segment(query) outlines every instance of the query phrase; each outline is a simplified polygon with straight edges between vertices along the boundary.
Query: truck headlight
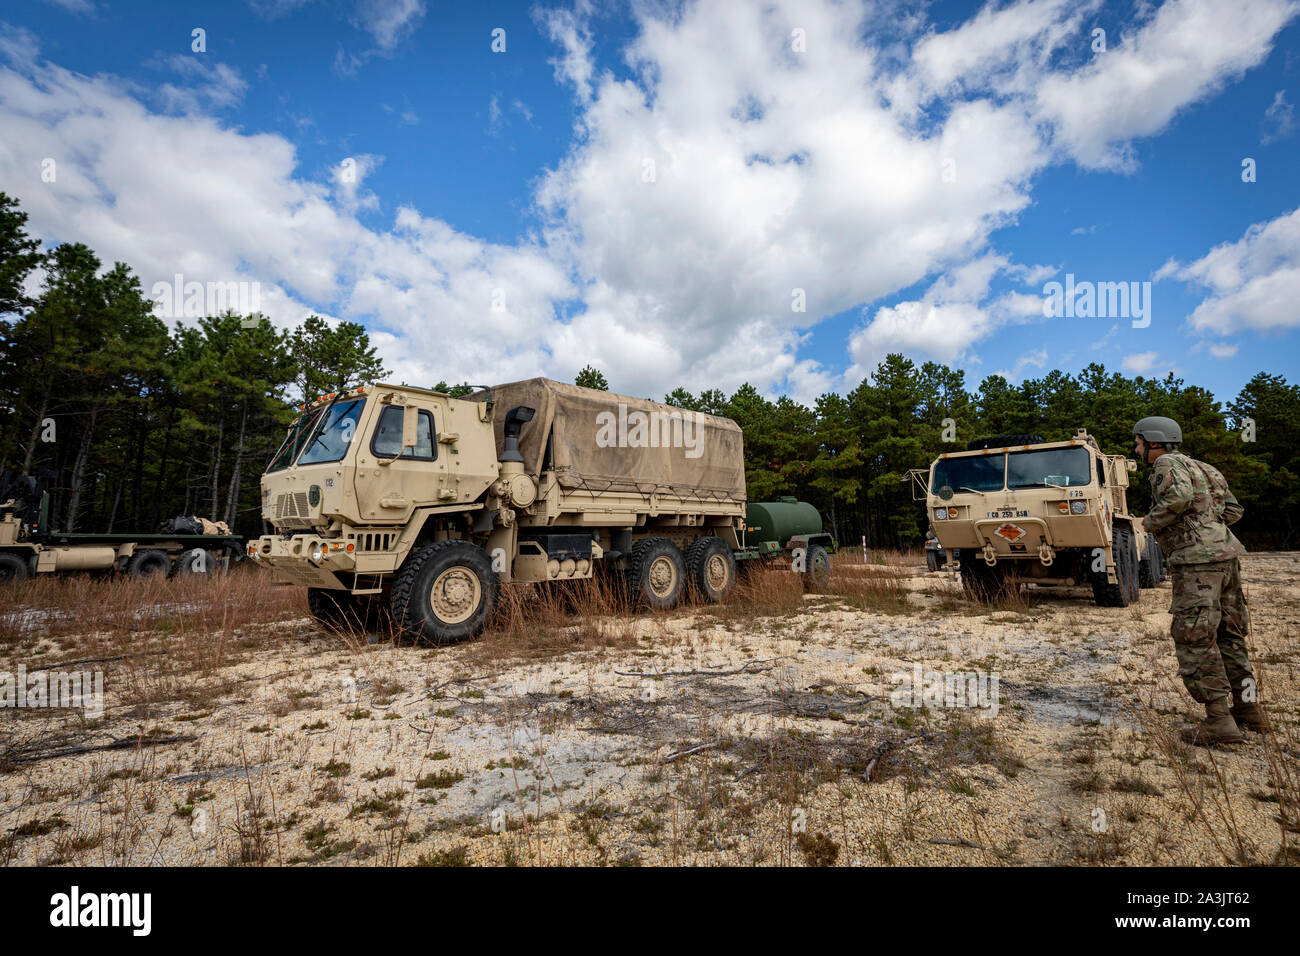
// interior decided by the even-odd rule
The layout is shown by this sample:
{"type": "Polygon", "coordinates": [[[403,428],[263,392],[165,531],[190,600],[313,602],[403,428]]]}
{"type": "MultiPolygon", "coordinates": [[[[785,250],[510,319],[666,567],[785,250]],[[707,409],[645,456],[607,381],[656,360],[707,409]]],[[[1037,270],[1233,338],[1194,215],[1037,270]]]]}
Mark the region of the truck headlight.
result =
{"type": "Polygon", "coordinates": [[[1081,515],[1086,513],[1087,508],[1087,504],[1085,500],[1076,500],[1071,502],[1070,507],[1071,512],[1076,515],[1081,515]]]}
{"type": "Polygon", "coordinates": [[[315,563],[320,563],[323,559],[325,555],[325,550],[323,545],[319,544],[316,545],[311,554],[311,560],[315,563]]]}
{"type": "Polygon", "coordinates": [[[947,517],[947,508],[936,508],[934,511],[934,516],[936,520],[945,520],[947,517]]]}

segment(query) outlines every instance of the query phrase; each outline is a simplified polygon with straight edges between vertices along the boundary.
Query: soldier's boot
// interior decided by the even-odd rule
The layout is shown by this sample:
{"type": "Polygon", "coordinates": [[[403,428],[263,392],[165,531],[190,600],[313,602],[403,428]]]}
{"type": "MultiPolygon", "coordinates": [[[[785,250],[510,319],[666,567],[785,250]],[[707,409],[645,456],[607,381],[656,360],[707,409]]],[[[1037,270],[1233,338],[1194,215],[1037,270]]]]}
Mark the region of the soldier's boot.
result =
{"type": "Polygon", "coordinates": [[[1264,714],[1255,702],[1245,702],[1242,698],[1240,692],[1234,692],[1231,713],[1233,720],[1240,729],[1260,733],[1268,732],[1269,726],[1264,714]]]}
{"type": "Polygon", "coordinates": [[[1206,719],[1197,726],[1185,729],[1182,733],[1183,740],[1190,744],[1201,746],[1238,743],[1244,741],[1244,736],[1234,720],[1230,710],[1229,700],[1226,696],[1206,703],[1206,719]]]}

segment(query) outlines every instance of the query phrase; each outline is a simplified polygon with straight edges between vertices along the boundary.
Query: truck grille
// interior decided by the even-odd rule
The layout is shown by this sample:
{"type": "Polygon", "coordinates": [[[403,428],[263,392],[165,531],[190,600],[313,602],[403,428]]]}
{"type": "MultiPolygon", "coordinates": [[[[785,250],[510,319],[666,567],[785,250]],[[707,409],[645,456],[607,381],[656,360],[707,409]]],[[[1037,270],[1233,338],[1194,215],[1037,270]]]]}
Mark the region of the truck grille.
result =
{"type": "Polygon", "coordinates": [[[358,533],[356,537],[356,546],[359,551],[389,551],[395,533],[358,533]]]}
{"type": "Polygon", "coordinates": [[[275,519],[290,518],[304,518],[309,517],[309,511],[308,498],[306,492],[298,492],[294,493],[283,493],[277,497],[275,509],[275,519]]]}

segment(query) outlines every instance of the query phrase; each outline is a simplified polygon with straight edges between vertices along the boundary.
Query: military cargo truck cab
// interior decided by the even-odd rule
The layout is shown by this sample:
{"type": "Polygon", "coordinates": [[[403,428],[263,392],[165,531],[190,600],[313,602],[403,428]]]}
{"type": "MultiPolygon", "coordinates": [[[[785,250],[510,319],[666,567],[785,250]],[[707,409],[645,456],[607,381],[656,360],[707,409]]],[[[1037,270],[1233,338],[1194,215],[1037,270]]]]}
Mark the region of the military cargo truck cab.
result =
{"type": "Polygon", "coordinates": [[[1129,511],[1126,498],[1130,475],[1137,464],[1121,455],[1104,455],[1095,439],[1081,428],[1072,439],[1048,443],[1035,436],[1003,436],[971,442],[966,451],[939,455],[927,471],[913,474],[926,502],[930,526],[941,547],[955,557],[966,592],[977,599],[990,601],[1018,582],[1065,586],[1091,586],[1097,604],[1122,607],[1137,600],[1139,587],[1153,587],[1164,577],[1159,546],[1129,511]]]}

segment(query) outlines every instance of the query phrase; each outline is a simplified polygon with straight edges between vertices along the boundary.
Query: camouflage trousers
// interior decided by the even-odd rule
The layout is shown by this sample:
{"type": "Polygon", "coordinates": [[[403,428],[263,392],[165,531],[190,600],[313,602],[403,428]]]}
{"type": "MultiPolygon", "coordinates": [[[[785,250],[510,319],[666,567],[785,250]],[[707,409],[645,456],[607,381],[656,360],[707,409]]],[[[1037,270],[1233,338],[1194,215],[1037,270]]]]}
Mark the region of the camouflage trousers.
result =
{"type": "Polygon", "coordinates": [[[1179,674],[1191,696],[1200,703],[1207,703],[1235,692],[1240,693],[1246,680],[1254,681],[1245,641],[1249,628],[1249,615],[1241,582],[1239,558],[1226,561],[1171,566],[1172,587],[1171,630],[1179,666],[1179,674]]]}

